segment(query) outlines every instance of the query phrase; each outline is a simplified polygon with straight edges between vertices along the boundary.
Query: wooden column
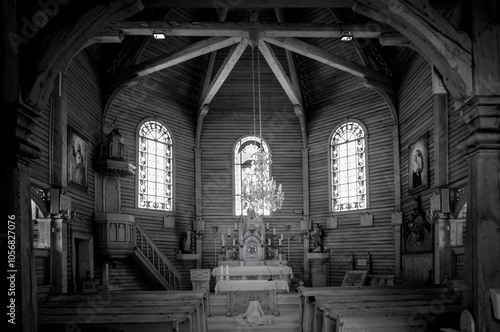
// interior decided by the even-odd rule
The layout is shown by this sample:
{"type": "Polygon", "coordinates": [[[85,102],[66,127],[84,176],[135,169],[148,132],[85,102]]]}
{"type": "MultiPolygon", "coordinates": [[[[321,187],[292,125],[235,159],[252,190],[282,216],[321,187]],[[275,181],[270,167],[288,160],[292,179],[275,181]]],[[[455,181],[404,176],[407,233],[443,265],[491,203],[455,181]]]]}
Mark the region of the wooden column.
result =
{"type": "Polygon", "coordinates": [[[60,73],[55,85],[51,98],[53,105],[53,120],[52,124],[53,142],[53,158],[52,163],[53,167],[52,172],[53,183],[54,187],[61,189],[67,187],[67,112],[67,91],[68,85],[66,76],[60,73]]]}
{"type": "Polygon", "coordinates": [[[431,212],[435,212],[434,245],[434,283],[438,284],[450,278],[450,271],[451,255],[450,240],[449,201],[443,202],[444,197],[449,200],[449,195],[443,196],[441,190],[447,191],[449,183],[448,174],[448,137],[449,133],[448,128],[448,96],[442,80],[438,72],[433,67],[432,78],[433,97],[434,107],[434,153],[435,167],[434,186],[438,190],[435,197],[437,210],[431,212]]]}
{"type": "Polygon", "coordinates": [[[500,288],[500,246],[498,245],[500,237],[500,126],[500,66],[500,23],[498,19],[498,0],[485,0],[478,2],[472,2],[473,80],[474,96],[460,110],[471,134],[463,145],[469,149],[469,198],[467,207],[464,279],[467,287],[466,298],[467,307],[474,317],[476,331],[500,331],[500,320],[493,318],[490,295],[490,288],[500,288]]]}
{"type": "Polygon", "coordinates": [[[462,107],[463,117],[472,133],[463,145],[469,149],[469,198],[467,207],[464,273],[464,280],[467,288],[465,296],[465,301],[467,308],[473,315],[477,331],[500,331],[500,320],[493,318],[490,296],[490,288],[500,288],[500,275],[498,271],[500,266],[500,248],[499,244],[500,234],[500,193],[499,189],[500,177],[500,129],[497,125],[500,121],[500,96],[488,97],[474,97],[462,107]]]}
{"type": "MultiPolygon", "coordinates": [[[[198,148],[195,148],[195,191],[195,195],[196,217],[195,224],[193,228],[195,230],[195,234],[199,231],[205,233],[205,229],[200,229],[204,222],[202,222],[202,201],[201,196],[202,188],[201,161],[202,149],[198,148]]],[[[196,236],[195,237],[196,248],[195,249],[197,254],[199,254],[199,259],[196,260],[196,269],[202,269],[203,236],[200,237],[196,236]]]]}
{"type": "Polygon", "coordinates": [[[52,229],[51,238],[51,250],[52,258],[51,256],[52,264],[52,281],[54,288],[54,292],[59,293],[68,293],[68,287],[67,283],[68,277],[68,268],[67,264],[68,248],[67,234],[68,230],[67,221],[62,219],[59,215],[59,218],[53,218],[51,224],[52,229]]]}
{"type": "Polygon", "coordinates": [[[0,104],[2,111],[2,118],[0,122],[0,131],[4,145],[4,149],[1,155],[0,172],[0,204],[2,248],[5,248],[4,275],[7,287],[4,291],[7,297],[4,301],[4,318],[10,331],[38,331],[37,287],[34,264],[34,257],[32,241],[33,237],[33,230],[31,216],[30,159],[40,158],[40,150],[30,144],[28,140],[33,126],[33,119],[38,115],[21,103],[19,93],[20,89],[19,80],[19,63],[17,46],[10,42],[23,37],[18,29],[16,1],[2,1],[0,26],[2,41],[0,56],[0,104]]]}

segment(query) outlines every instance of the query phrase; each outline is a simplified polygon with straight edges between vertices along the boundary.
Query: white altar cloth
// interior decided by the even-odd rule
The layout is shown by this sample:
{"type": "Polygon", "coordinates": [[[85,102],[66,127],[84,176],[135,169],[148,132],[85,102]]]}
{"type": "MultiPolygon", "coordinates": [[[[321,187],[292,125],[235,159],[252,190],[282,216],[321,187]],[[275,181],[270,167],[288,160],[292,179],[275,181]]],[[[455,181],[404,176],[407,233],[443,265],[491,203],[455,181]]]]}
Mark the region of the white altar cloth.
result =
{"type": "MultiPolygon", "coordinates": [[[[289,276],[289,280],[293,278],[293,273],[291,267],[287,266],[265,266],[260,265],[258,266],[229,266],[228,270],[229,272],[229,276],[263,276],[267,279],[270,275],[275,276],[283,275],[284,276],[289,276]]],[[[220,266],[213,268],[212,275],[216,278],[221,276],[220,266]]],[[[226,268],[224,265],[223,270],[223,275],[226,275],[226,268]]]]}
{"type": "Polygon", "coordinates": [[[215,290],[215,295],[218,292],[244,291],[269,290],[284,291],[288,292],[289,290],[288,283],[284,280],[275,280],[271,281],[265,280],[232,280],[228,281],[220,281],[216,283],[215,290]]]}

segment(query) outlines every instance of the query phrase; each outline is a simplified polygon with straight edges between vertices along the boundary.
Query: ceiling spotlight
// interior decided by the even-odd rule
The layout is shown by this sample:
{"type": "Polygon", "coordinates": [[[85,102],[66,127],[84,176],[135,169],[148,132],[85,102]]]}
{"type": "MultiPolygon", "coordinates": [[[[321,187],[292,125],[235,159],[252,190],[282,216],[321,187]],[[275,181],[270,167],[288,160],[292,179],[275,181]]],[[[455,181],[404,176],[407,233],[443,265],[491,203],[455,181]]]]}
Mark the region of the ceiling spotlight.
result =
{"type": "Polygon", "coordinates": [[[164,33],[160,31],[154,31],[153,34],[152,34],[155,39],[165,39],[166,37],[164,33]]]}
{"type": "Polygon", "coordinates": [[[341,36],[341,41],[351,41],[353,38],[353,33],[349,31],[342,31],[341,36]]]}

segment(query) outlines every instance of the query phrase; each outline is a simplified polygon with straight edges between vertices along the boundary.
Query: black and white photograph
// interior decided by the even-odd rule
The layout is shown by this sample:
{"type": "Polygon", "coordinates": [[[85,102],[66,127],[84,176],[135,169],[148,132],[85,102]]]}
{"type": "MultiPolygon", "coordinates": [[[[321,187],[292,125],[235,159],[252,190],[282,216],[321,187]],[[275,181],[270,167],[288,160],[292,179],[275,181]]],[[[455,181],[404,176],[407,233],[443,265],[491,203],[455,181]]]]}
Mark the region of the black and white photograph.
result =
{"type": "Polygon", "coordinates": [[[1,306],[7,332],[226,332],[261,331],[312,332],[429,332],[500,331],[500,0],[8,0],[2,2],[0,25],[3,37],[0,55],[3,151],[0,191],[3,224],[0,241],[6,249],[6,299],[1,306]]]}

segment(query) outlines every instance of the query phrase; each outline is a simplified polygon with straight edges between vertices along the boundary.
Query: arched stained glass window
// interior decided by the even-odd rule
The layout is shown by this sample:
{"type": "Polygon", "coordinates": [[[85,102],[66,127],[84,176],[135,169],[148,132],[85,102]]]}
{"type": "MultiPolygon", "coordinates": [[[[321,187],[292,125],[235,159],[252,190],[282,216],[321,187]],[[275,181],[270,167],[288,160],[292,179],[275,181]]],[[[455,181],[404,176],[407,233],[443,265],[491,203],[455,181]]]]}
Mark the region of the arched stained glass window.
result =
{"type": "MultiPolygon", "coordinates": [[[[269,153],[269,148],[266,142],[255,136],[245,136],[236,143],[233,151],[234,163],[234,182],[235,204],[235,215],[247,215],[248,202],[245,201],[242,195],[243,183],[250,178],[251,163],[253,159],[252,157],[262,145],[264,152],[269,153]]],[[[268,164],[265,175],[269,180],[270,174],[270,168],[268,164]]],[[[263,215],[270,215],[270,208],[264,208],[263,215]]]]}
{"type": "Polygon", "coordinates": [[[357,121],[347,121],[340,125],[333,131],[330,142],[330,190],[331,212],[339,212],[366,209],[368,204],[367,193],[367,163],[366,142],[367,134],[363,124],[357,121]]]}
{"type": "Polygon", "coordinates": [[[150,120],[143,123],[139,128],[138,157],[138,207],[148,209],[167,211],[173,211],[173,145],[171,135],[167,128],[157,121],[150,120]]]}

